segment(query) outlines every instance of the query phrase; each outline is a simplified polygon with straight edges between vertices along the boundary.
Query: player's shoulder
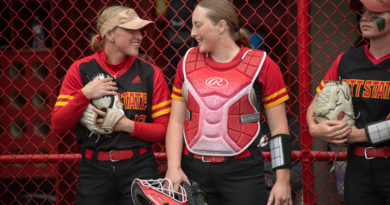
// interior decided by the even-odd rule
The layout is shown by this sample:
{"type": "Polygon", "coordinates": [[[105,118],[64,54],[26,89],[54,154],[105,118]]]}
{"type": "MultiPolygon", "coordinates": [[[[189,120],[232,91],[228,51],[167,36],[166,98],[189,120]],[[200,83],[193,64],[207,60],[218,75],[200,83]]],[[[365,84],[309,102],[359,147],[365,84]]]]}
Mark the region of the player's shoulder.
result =
{"type": "Polygon", "coordinates": [[[95,53],[94,54],[84,57],[75,61],[74,64],[76,64],[80,65],[80,64],[89,62],[93,60],[97,60],[95,59],[99,56],[97,55],[99,54],[95,53]]]}
{"type": "Polygon", "coordinates": [[[241,52],[244,52],[249,51],[256,54],[266,55],[266,52],[263,50],[255,49],[246,47],[242,47],[241,50],[241,52]]]}
{"type": "Polygon", "coordinates": [[[97,62],[96,57],[97,59],[97,53],[94,54],[90,55],[77,60],[73,62],[72,67],[71,65],[70,69],[80,69],[80,65],[86,65],[92,62],[98,63],[97,62]]]}
{"type": "Polygon", "coordinates": [[[161,69],[159,67],[145,59],[140,57],[135,57],[135,61],[136,61],[141,65],[142,69],[154,72],[154,73],[158,74],[162,73],[161,69]]]}
{"type": "Polygon", "coordinates": [[[347,51],[340,54],[339,55],[334,62],[335,65],[337,65],[337,67],[360,67],[361,65],[369,63],[370,65],[371,61],[369,59],[365,50],[366,48],[366,46],[359,46],[361,47],[353,48],[352,48],[347,51]]]}
{"type": "Polygon", "coordinates": [[[266,65],[269,58],[266,53],[265,51],[251,48],[246,47],[242,47],[240,51],[241,55],[242,56],[250,58],[256,57],[254,58],[262,59],[261,61],[265,60],[266,63],[266,65]]]}
{"type": "Polygon", "coordinates": [[[200,52],[199,47],[200,46],[194,46],[196,47],[192,47],[187,50],[187,52],[199,53],[200,52]]]}
{"type": "Polygon", "coordinates": [[[366,51],[364,50],[368,49],[367,45],[363,46],[361,46],[354,48],[352,48],[347,51],[340,54],[340,56],[345,57],[355,57],[360,58],[365,55],[366,55],[365,53],[366,51]]]}
{"type": "MultiPolygon", "coordinates": [[[[196,47],[192,47],[188,48],[182,59],[187,59],[192,57],[190,56],[195,56],[201,54],[199,48],[199,46],[194,46],[196,47]]],[[[202,55],[204,55],[203,53],[202,55]]]]}

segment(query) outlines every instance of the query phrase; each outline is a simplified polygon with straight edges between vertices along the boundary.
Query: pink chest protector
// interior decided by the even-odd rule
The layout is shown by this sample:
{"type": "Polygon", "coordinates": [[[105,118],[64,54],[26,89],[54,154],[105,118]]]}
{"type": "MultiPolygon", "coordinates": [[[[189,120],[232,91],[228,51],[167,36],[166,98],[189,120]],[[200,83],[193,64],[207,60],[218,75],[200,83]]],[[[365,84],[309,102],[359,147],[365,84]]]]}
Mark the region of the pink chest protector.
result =
{"type": "Polygon", "coordinates": [[[185,56],[183,67],[184,78],[183,89],[183,95],[186,101],[186,116],[184,128],[184,137],[187,148],[193,153],[202,155],[215,156],[233,156],[239,154],[247,148],[253,141],[259,133],[260,129],[260,116],[258,111],[255,106],[256,102],[250,97],[253,90],[253,84],[257,79],[266,56],[265,52],[249,50],[244,54],[236,65],[228,70],[218,71],[210,68],[205,62],[205,55],[198,52],[198,48],[194,48],[189,50],[185,56]]]}

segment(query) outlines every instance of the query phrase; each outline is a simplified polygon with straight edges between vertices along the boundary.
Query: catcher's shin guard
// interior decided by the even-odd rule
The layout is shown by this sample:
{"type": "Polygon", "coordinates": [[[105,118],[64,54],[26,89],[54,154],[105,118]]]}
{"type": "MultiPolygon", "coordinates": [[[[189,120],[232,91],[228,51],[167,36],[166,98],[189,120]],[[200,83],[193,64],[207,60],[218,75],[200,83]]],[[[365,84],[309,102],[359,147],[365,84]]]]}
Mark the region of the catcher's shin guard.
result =
{"type": "Polygon", "coordinates": [[[270,145],[271,161],[272,169],[274,170],[282,168],[289,168],[291,167],[292,159],[291,136],[287,134],[277,134],[279,135],[272,136],[270,139],[270,145]]]}
{"type": "Polygon", "coordinates": [[[375,144],[390,140],[390,119],[388,120],[370,124],[365,127],[365,131],[368,139],[372,144],[375,144]]]}

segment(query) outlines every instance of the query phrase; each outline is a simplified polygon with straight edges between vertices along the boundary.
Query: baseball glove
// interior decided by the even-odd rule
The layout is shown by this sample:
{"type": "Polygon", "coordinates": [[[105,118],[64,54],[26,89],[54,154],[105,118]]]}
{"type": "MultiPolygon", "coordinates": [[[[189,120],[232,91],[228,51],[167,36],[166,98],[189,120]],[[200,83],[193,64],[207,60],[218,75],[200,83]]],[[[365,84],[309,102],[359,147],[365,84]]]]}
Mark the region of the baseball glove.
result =
{"type": "MultiPolygon", "coordinates": [[[[99,98],[90,100],[92,101],[85,110],[80,120],[81,124],[87,127],[92,133],[99,134],[109,134],[113,132],[113,129],[116,124],[124,115],[123,105],[119,99],[118,95],[109,95],[107,96],[103,96],[99,98]],[[104,117],[99,115],[93,111],[92,107],[94,107],[105,112],[104,117]],[[103,122],[98,124],[96,121],[98,119],[103,119],[103,122]]],[[[99,74],[93,79],[100,78],[109,77],[103,74],[99,74]]]]}
{"type": "Polygon", "coordinates": [[[354,111],[353,110],[352,99],[350,89],[346,82],[336,81],[330,81],[326,83],[315,102],[313,109],[313,116],[315,120],[319,123],[326,120],[331,120],[344,122],[348,122],[349,125],[354,125],[355,121],[354,111]]]}
{"type": "Polygon", "coordinates": [[[187,205],[207,205],[205,198],[205,192],[200,188],[199,184],[193,181],[191,181],[191,185],[187,183],[184,182],[182,185],[186,191],[187,195],[187,205]]]}

